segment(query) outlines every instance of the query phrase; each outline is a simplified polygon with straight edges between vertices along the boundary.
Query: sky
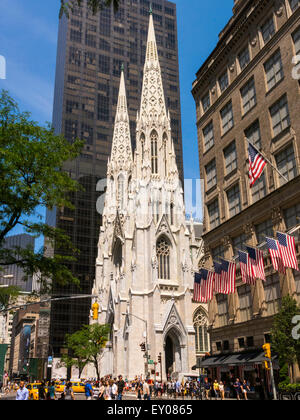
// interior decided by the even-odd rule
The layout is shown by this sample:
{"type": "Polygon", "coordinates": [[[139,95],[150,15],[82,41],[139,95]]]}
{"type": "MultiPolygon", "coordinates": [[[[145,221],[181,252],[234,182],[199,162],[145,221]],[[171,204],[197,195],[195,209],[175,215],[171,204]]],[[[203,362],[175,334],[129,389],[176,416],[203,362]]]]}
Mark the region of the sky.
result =
{"type": "MultiPolygon", "coordinates": [[[[52,114],[55,74],[58,24],[58,16],[60,0],[0,0],[0,56],[4,56],[6,63],[6,80],[0,79],[0,89],[6,89],[19,104],[21,110],[31,112],[33,119],[41,124],[52,121],[52,114]]],[[[233,0],[174,0],[177,6],[179,55],[181,99],[184,164],[184,171],[185,179],[199,179],[199,170],[195,103],[191,93],[192,85],[197,71],[215,47],[218,41],[218,35],[232,15],[233,0]]]]}

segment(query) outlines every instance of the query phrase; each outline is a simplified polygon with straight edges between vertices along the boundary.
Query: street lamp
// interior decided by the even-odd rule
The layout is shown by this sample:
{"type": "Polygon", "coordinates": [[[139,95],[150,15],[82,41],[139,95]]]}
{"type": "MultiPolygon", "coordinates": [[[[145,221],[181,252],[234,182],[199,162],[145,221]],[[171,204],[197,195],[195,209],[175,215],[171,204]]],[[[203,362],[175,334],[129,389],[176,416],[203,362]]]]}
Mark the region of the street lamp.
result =
{"type": "Polygon", "coordinates": [[[145,323],[145,327],[146,331],[145,332],[146,356],[145,373],[145,379],[147,378],[148,374],[148,362],[149,358],[148,351],[148,346],[147,329],[147,321],[131,313],[122,313],[122,315],[126,316],[126,315],[134,317],[139,320],[145,323]]]}

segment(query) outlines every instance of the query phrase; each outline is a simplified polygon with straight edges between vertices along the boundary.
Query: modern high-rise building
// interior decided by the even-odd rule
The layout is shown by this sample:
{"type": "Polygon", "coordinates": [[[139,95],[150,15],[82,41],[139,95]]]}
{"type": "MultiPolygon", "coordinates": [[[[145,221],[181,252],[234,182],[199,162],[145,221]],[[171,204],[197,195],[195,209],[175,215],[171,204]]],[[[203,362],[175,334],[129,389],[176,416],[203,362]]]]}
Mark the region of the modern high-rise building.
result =
{"type": "MultiPolygon", "coordinates": [[[[299,1],[289,0],[274,1],[258,0],[235,0],[232,17],[220,34],[218,44],[198,71],[193,86],[193,94],[196,104],[200,167],[201,177],[205,181],[204,206],[204,239],[206,267],[210,267],[221,257],[230,260],[237,256],[239,250],[246,250],[245,245],[261,248],[264,252],[264,261],[266,281],[259,280],[253,285],[243,283],[239,268],[237,272],[237,292],[232,296],[217,294],[209,305],[209,319],[213,356],[203,363],[204,368],[209,366],[211,377],[228,382],[231,377],[246,378],[252,385],[258,380],[268,381],[268,373],[264,370],[262,345],[269,341],[274,317],[280,308],[283,296],[290,295],[300,303],[300,276],[297,270],[288,269],[285,276],[274,269],[265,242],[266,237],[275,237],[277,232],[294,232],[298,261],[300,257],[300,241],[299,230],[294,230],[300,222],[300,162],[299,158],[300,142],[300,102],[298,57],[300,52],[300,12],[299,1]],[[259,180],[250,189],[248,157],[248,140],[270,161],[259,180]]],[[[291,376],[295,379],[300,373],[295,369],[291,376]]]]}
{"type": "MultiPolygon", "coordinates": [[[[55,288],[52,294],[61,295],[72,293],[90,293],[95,275],[95,266],[101,216],[96,209],[96,203],[104,189],[103,184],[98,181],[106,178],[108,156],[110,155],[113,135],[113,126],[117,103],[120,76],[123,65],[128,93],[130,127],[132,142],[135,148],[135,135],[137,114],[142,87],[143,67],[145,60],[150,1],[142,0],[121,1],[119,11],[115,15],[112,8],[106,8],[95,16],[87,9],[86,1],[82,2],[82,7],[74,7],[68,19],[64,17],[60,20],[59,29],[53,123],[56,133],[62,133],[71,142],[77,137],[84,139],[85,144],[81,154],[77,159],[65,165],[65,170],[85,188],[71,197],[75,206],[74,210],[60,209],[47,215],[47,222],[61,228],[69,234],[74,244],[80,251],[77,261],[71,265],[72,272],[80,279],[80,287],[55,288]]],[[[153,18],[157,29],[157,41],[167,106],[170,111],[171,123],[178,168],[182,179],[183,174],[179,76],[177,36],[176,5],[165,0],[157,0],[152,3],[153,18]]],[[[73,332],[88,322],[89,311],[91,302],[85,299],[53,303],[51,313],[50,346],[54,356],[59,356],[64,344],[65,334],[73,332]]]]}
{"type": "MultiPolygon", "coordinates": [[[[33,280],[32,276],[27,276],[25,281],[25,274],[23,269],[15,264],[14,264],[3,267],[5,268],[0,272],[0,285],[17,286],[22,292],[32,292],[33,280]]],[[[35,241],[34,237],[28,234],[24,233],[25,234],[20,234],[8,236],[5,240],[3,246],[4,248],[12,250],[16,248],[22,248],[24,249],[29,248],[34,251],[35,241]]]]}

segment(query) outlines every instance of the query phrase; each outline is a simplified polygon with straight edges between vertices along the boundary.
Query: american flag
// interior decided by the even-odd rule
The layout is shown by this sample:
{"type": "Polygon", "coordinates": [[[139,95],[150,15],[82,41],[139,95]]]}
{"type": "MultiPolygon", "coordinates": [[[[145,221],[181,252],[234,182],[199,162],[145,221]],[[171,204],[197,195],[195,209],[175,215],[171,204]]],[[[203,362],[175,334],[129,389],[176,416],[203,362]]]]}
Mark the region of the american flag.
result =
{"type": "Polygon", "coordinates": [[[250,144],[248,150],[249,154],[249,171],[250,183],[250,187],[252,187],[256,181],[257,180],[259,179],[263,171],[263,170],[267,163],[259,152],[250,144]]]}
{"type": "Polygon", "coordinates": [[[296,252],[296,248],[295,239],[293,236],[283,233],[277,232],[277,237],[279,245],[279,248],[283,263],[285,267],[294,269],[298,271],[300,271],[299,269],[296,252]]]}
{"type": "Polygon", "coordinates": [[[279,247],[279,244],[277,240],[270,238],[267,237],[266,240],[268,249],[269,249],[270,254],[272,262],[274,269],[283,274],[286,274],[286,270],[284,265],[282,259],[279,247]]]}
{"type": "Polygon", "coordinates": [[[253,272],[252,266],[250,262],[250,257],[248,253],[242,251],[238,251],[239,257],[240,267],[241,271],[242,281],[247,284],[255,284],[255,278],[253,272]]]}
{"type": "Polygon", "coordinates": [[[263,252],[257,249],[247,246],[247,251],[249,255],[250,262],[252,265],[253,273],[256,278],[266,281],[264,266],[264,256],[263,252]]]}
{"type": "Polygon", "coordinates": [[[222,266],[222,281],[224,285],[224,294],[233,294],[235,293],[236,285],[236,264],[232,262],[227,261],[221,258],[220,259],[222,266]]]}
{"type": "Polygon", "coordinates": [[[218,293],[224,293],[224,284],[222,281],[222,264],[219,263],[214,261],[213,263],[215,272],[214,285],[214,291],[218,293]]]}
{"type": "Polygon", "coordinates": [[[202,303],[207,303],[208,301],[213,299],[213,289],[214,277],[214,273],[205,269],[201,269],[199,273],[195,273],[194,295],[193,299],[195,302],[202,303]]]}

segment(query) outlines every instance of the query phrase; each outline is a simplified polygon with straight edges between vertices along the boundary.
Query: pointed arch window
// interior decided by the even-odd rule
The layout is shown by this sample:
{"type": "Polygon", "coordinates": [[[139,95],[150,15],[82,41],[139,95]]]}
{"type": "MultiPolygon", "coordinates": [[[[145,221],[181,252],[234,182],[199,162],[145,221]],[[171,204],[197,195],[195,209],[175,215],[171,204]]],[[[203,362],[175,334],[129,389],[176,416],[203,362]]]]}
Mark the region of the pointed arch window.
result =
{"type": "Polygon", "coordinates": [[[165,238],[160,238],[158,242],[157,241],[156,249],[158,264],[158,278],[164,280],[169,280],[170,278],[170,245],[167,239],[165,238]]]}
{"type": "Polygon", "coordinates": [[[164,165],[165,177],[167,177],[167,135],[168,134],[164,133],[163,138],[164,157],[164,165]]]}
{"type": "Polygon", "coordinates": [[[125,188],[124,176],[122,175],[121,174],[118,178],[118,206],[120,210],[123,210],[124,208],[124,186],[125,188]]]}
{"type": "Polygon", "coordinates": [[[144,162],[145,152],[145,136],[143,133],[140,138],[141,146],[141,155],[142,163],[144,162]]]}
{"type": "Polygon", "coordinates": [[[152,174],[157,174],[158,172],[158,136],[156,131],[153,131],[151,135],[151,160],[152,174]]]}
{"type": "Polygon", "coordinates": [[[204,311],[200,308],[196,311],[196,312],[194,316],[193,321],[195,332],[195,343],[196,353],[204,353],[209,351],[209,344],[208,323],[208,319],[204,311]]]}

